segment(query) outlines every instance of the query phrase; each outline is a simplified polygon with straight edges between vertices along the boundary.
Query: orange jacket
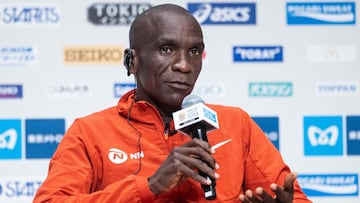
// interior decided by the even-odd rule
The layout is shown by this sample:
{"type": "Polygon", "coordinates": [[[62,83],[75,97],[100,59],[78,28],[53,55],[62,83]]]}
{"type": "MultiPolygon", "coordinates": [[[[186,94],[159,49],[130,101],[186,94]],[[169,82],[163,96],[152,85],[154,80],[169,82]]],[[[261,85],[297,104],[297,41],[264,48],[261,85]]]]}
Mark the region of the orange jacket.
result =
{"type": "MultiPolygon", "coordinates": [[[[117,107],[112,107],[80,119],[76,119],[64,136],[49,164],[48,176],[36,193],[33,203],[46,202],[87,202],[91,203],[144,202],[206,202],[203,191],[199,183],[189,179],[168,193],[155,197],[149,189],[147,180],[158,168],[175,146],[181,145],[190,140],[191,138],[179,132],[174,135],[168,137],[164,135],[164,125],[159,113],[151,104],[141,101],[133,104],[129,120],[127,117],[134,95],[132,90],[121,98],[117,107]]],[[[221,176],[216,182],[217,199],[210,202],[238,202],[238,195],[248,189],[254,189],[261,186],[269,190],[269,185],[274,182],[282,185],[285,177],[290,171],[283,161],[280,154],[259,128],[244,111],[239,108],[216,105],[209,105],[218,115],[220,129],[208,133],[209,144],[213,145],[231,139],[231,141],[218,148],[213,156],[220,167],[216,172],[221,176]]],[[[309,202],[296,181],[294,199],[294,203],[302,203],[309,202]]]]}

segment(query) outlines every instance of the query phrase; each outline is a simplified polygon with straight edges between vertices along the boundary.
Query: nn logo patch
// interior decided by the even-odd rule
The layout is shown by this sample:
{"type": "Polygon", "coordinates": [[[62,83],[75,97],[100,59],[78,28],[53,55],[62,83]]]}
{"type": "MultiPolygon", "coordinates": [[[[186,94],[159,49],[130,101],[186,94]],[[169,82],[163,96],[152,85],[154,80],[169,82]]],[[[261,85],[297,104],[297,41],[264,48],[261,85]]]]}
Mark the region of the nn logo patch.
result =
{"type": "Polygon", "coordinates": [[[304,116],[304,145],[305,149],[304,151],[306,156],[320,156],[343,155],[343,138],[342,131],[343,133],[342,120],[342,116],[304,116]]]}

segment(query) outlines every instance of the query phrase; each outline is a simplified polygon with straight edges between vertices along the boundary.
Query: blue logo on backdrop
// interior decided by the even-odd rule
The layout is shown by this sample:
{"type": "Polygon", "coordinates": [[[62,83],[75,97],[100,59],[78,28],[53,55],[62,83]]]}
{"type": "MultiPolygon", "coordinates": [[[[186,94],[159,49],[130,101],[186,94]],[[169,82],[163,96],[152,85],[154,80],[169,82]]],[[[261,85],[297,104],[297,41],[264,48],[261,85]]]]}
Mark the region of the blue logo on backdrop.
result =
{"type": "Polygon", "coordinates": [[[304,116],[304,145],[305,149],[304,151],[306,156],[313,156],[342,155],[343,153],[342,122],[342,116],[318,116],[320,117],[312,116],[304,116]]]}
{"type": "Polygon", "coordinates": [[[6,120],[1,118],[0,123],[0,159],[21,159],[21,152],[22,146],[21,137],[21,120],[19,119],[10,119],[6,120]]]}
{"type": "Polygon", "coordinates": [[[188,3],[188,11],[193,14],[193,16],[197,19],[200,24],[207,25],[213,25],[234,24],[241,24],[252,25],[256,24],[256,3],[188,3]]]}
{"type": "Polygon", "coordinates": [[[347,154],[352,155],[360,155],[360,116],[347,116],[346,118],[347,128],[346,133],[347,131],[347,154]]]}
{"type": "Polygon", "coordinates": [[[293,92],[292,82],[250,82],[249,84],[248,91],[250,97],[288,97],[292,96],[293,92]]]}
{"type": "Polygon", "coordinates": [[[304,193],[309,196],[358,196],[359,192],[358,183],[358,174],[323,174],[301,175],[299,173],[297,179],[304,193]]]}
{"type": "Polygon", "coordinates": [[[4,84],[0,84],[0,99],[9,98],[22,98],[23,96],[23,87],[22,85],[4,84]]]}
{"type": "Polygon", "coordinates": [[[295,3],[287,3],[287,24],[291,25],[322,24],[355,24],[356,17],[355,6],[355,2],[327,2],[321,3],[323,2],[309,3],[297,2],[295,3]]]}
{"type": "Polygon", "coordinates": [[[134,89],[136,86],[136,84],[134,83],[117,83],[115,84],[114,85],[114,95],[117,99],[118,98],[122,96],[129,91],[134,89]]]}
{"type": "Polygon", "coordinates": [[[17,179],[5,177],[0,177],[0,200],[2,200],[2,202],[12,202],[16,199],[21,201],[19,202],[31,202],[36,192],[42,183],[42,181],[38,180],[35,179],[30,177],[29,179],[25,177],[26,178],[19,178],[17,179]]]}
{"type": "Polygon", "coordinates": [[[65,119],[26,119],[25,123],[26,127],[26,158],[51,158],[63,136],[65,131],[65,119]]]}
{"type": "Polygon", "coordinates": [[[32,25],[39,24],[56,24],[60,21],[59,8],[58,6],[45,5],[41,4],[37,5],[25,6],[18,4],[19,5],[7,6],[0,6],[0,21],[4,24],[28,24],[32,25]]]}
{"type": "Polygon", "coordinates": [[[37,48],[33,46],[23,46],[17,45],[19,46],[0,46],[0,66],[22,66],[34,64],[38,62],[38,57],[37,48]]]}
{"type": "Polygon", "coordinates": [[[274,145],[279,151],[279,118],[277,117],[252,117],[252,118],[259,126],[263,131],[268,138],[274,145]]]}
{"type": "Polygon", "coordinates": [[[281,46],[234,46],[233,49],[233,58],[234,62],[282,62],[283,60],[283,47],[281,46]]]}

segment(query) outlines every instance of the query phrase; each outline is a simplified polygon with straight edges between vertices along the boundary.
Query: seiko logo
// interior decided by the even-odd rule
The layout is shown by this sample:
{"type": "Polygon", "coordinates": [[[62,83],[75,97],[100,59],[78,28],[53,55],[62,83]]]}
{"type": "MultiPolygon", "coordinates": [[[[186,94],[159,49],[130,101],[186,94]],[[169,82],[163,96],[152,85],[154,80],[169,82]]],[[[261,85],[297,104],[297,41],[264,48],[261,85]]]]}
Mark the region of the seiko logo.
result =
{"type": "Polygon", "coordinates": [[[324,130],[322,130],[319,128],[315,126],[310,126],[308,129],[308,136],[310,143],[312,146],[323,145],[334,146],[336,143],[338,139],[339,135],[339,131],[337,126],[331,126],[324,130]]]}
{"type": "Polygon", "coordinates": [[[51,5],[37,4],[33,2],[30,4],[25,4],[16,3],[12,6],[4,5],[0,5],[0,22],[6,25],[15,25],[22,26],[26,25],[30,26],[43,25],[54,25],[58,24],[60,20],[59,7],[58,5],[51,5]]]}
{"type": "Polygon", "coordinates": [[[1,134],[0,135],[0,149],[7,149],[11,150],[15,147],[17,139],[17,133],[15,129],[9,129],[7,130],[1,134]]]}
{"type": "Polygon", "coordinates": [[[67,64],[122,64],[123,56],[123,48],[118,46],[85,46],[83,47],[65,47],[64,50],[64,63],[67,64]]]}
{"type": "Polygon", "coordinates": [[[188,9],[194,16],[198,20],[200,24],[255,24],[256,22],[255,14],[256,10],[255,7],[255,3],[188,3],[188,9]]]}
{"type": "Polygon", "coordinates": [[[321,3],[323,2],[315,3],[304,3],[287,3],[287,18],[288,24],[355,24],[355,2],[329,2],[321,3]]]}
{"type": "Polygon", "coordinates": [[[288,97],[292,96],[293,92],[292,82],[252,82],[250,83],[249,84],[249,96],[254,97],[288,97]]]}
{"type": "Polygon", "coordinates": [[[88,10],[88,17],[89,21],[97,25],[127,25],[131,24],[136,17],[143,12],[151,7],[151,5],[147,3],[116,3],[118,4],[112,3],[97,3],[90,6],[88,10]]]}
{"type": "Polygon", "coordinates": [[[127,161],[130,156],[130,159],[139,159],[144,157],[144,153],[143,151],[134,153],[129,155],[123,151],[119,149],[115,148],[111,148],[110,150],[109,148],[108,156],[109,160],[115,164],[121,164],[127,161]]]}
{"type": "Polygon", "coordinates": [[[268,62],[272,62],[270,61],[276,62],[283,61],[283,50],[282,46],[278,46],[260,47],[239,46],[238,46],[233,47],[233,54],[235,63],[236,62],[259,62],[263,61],[268,62]]]}
{"type": "Polygon", "coordinates": [[[38,63],[38,54],[37,47],[31,46],[0,46],[0,65],[13,66],[19,66],[34,65],[38,63]]]}

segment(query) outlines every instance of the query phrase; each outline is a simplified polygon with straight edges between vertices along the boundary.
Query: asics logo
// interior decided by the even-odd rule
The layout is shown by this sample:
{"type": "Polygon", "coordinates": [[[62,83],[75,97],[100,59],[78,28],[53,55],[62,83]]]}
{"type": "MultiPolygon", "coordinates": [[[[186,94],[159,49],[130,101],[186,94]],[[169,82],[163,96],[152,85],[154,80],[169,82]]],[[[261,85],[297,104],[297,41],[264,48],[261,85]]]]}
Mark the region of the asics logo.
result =
{"type": "Polygon", "coordinates": [[[10,150],[14,149],[15,145],[16,145],[17,137],[17,133],[15,129],[8,129],[8,130],[1,134],[0,135],[0,149],[10,149],[10,150]]]}
{"type": "Polygon", "coordinates": [[[337,126],[333,125],[324,130],[322,130],[319,128],[315,126],[310,126],[308,129],[308,137],[311,145],[313,146],[324,145],[335,146],[336,143],[339,135],[339,130],[337,126]]]}

